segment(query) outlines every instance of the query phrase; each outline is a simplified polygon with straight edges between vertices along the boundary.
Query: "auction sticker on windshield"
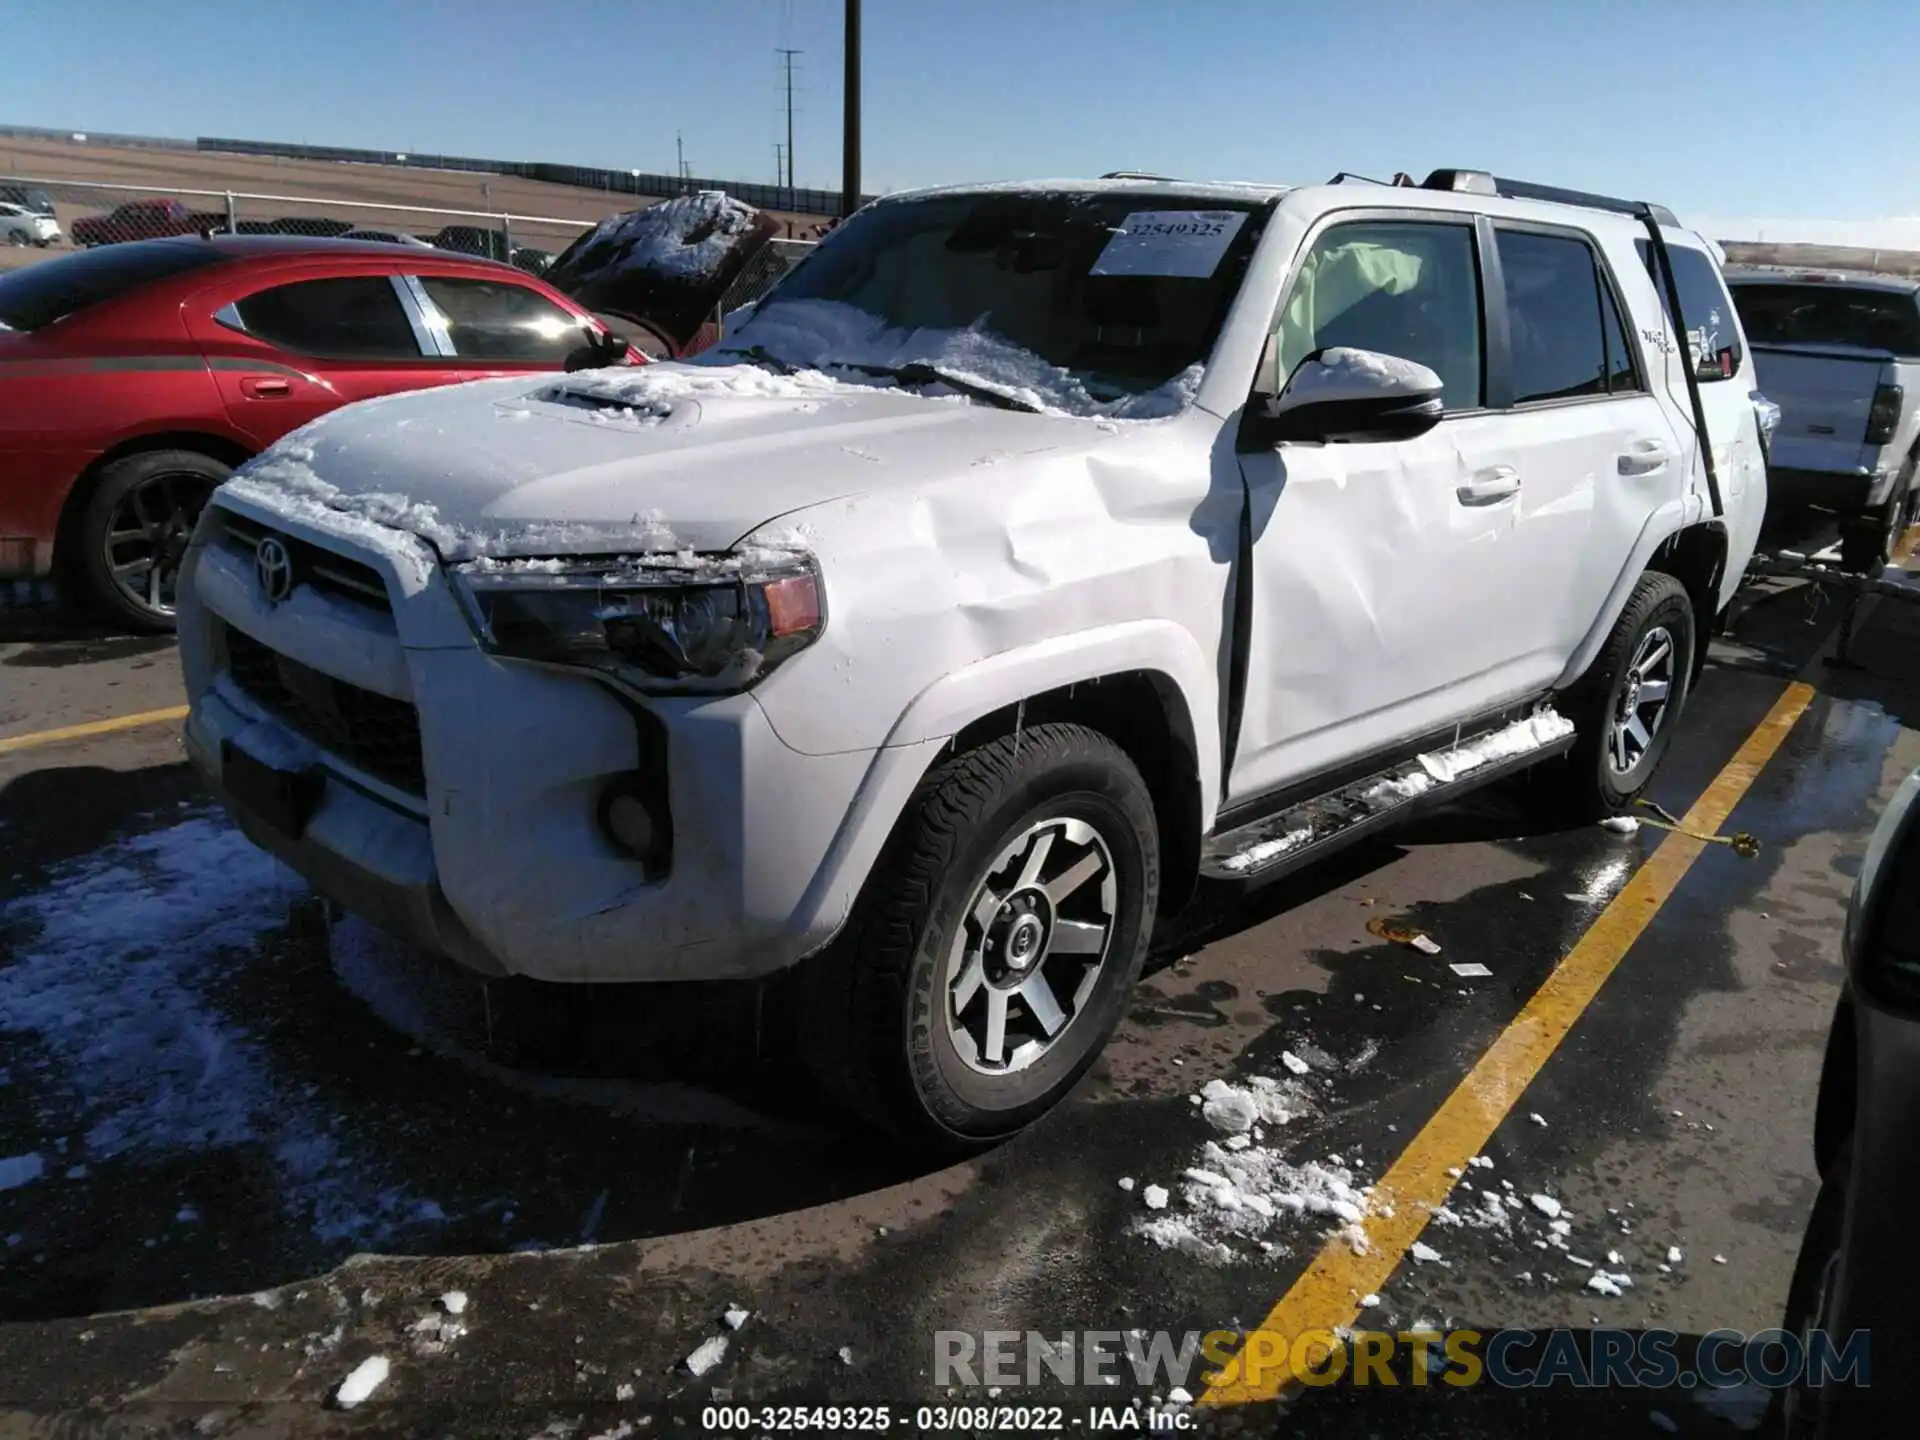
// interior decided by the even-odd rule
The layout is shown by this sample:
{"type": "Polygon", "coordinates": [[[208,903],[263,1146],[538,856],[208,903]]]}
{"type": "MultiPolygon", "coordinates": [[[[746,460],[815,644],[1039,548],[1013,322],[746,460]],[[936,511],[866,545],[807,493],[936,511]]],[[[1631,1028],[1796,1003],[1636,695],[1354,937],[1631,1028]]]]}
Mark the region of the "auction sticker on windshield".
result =
{"type": "Polygon", "coordinates": [[[1107,244],[1089,273],[1093,275],[1210,278],[1227,248],[1247,218],[1243,211],[1155,211],[1130,213],[1107,244]]]}

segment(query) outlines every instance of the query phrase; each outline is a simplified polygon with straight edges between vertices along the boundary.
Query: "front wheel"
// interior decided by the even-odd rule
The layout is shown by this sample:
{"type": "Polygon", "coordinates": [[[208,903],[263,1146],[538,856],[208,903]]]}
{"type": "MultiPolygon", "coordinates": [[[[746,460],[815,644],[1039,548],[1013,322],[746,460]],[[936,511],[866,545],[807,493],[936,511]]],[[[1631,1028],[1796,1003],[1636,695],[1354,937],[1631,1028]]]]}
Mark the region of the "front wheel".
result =
{"type": "Polygon", "coordinates": [[[1554,801],[1564,818],[1577,821],[1598,819],[1623,812],[1644,792],[1665,753],[1691,684],[1698,633],[1692,600],[1678,578],[1652,570],[1642,576],[1607,641],[1586,673],[1558,699],[1560,712],[1576,726],[1577,739],[1557,777],[1554,801]]]}
{"type": "Polygon", "coordinates": [[[1048,723],[996,740],[943,761],[927,776],[876,865],[844,934],[801,969],[800,1048],[826,1091],[858,1116],[912,1142],[950,1151],[1010,1136],[1056,1105],[1088,1069],[1118,1024],[1146,956],[1160,883],[1158,838],[1151,798],[1133,761],[1106,736],[1080,726],[1048,723]]]}

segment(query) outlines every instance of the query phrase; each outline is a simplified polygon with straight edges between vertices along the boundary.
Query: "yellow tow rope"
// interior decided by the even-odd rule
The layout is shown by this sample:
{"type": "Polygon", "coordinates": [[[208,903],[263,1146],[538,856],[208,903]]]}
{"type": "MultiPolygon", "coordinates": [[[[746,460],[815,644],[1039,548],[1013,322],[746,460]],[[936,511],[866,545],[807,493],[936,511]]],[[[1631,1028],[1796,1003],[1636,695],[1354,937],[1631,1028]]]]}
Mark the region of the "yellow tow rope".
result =
{"type": "Polygon", "coordinates": [[[1750,833],[1742,831],[1729,835],[1706,833],[1686,828],[1678,818],[1650,799],[1641,798],[1635,801],[1637,806],[1651,812],[1656,818],[1642,820],[1646,824],[1705,842],[1729,845],[1742,858],[1752,858],[1758,855],[1761,842],[1750,833]]]}

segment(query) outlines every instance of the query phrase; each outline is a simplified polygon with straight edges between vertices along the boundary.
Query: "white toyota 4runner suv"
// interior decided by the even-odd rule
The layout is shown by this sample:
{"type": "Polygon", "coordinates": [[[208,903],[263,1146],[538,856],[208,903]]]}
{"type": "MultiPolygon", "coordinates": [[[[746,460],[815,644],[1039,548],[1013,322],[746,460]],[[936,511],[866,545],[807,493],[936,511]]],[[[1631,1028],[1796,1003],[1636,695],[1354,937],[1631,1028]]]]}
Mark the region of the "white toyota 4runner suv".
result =
{"type": "Polygon", "coordinates": [[[762,977],[788,969],[801,1044],[831,1095],[899,1133],[960,1146],[1011,1133],[1061,1099],[1122,1016],[1158,915],[1184,904],[1198,880],[1276,876],[1429,802],[1543,760],[1569,815],[1617,811],[1647,785],[1754,544],[1766,495],[1749,360],[1676,344],[1698,312],[1738,335],[1711,250],[1661,209],[1448,170],[1419,185],[1346,182],[1296,189],[1131,177],[926,191],[877,201],[841,226],[700,362],[493,380],[351,405],[291,435],[215,492],[183,570],[179,641],[191,699],[186,745],[249,835],[352,909],[483,974],[580,983],[762,977]]]}

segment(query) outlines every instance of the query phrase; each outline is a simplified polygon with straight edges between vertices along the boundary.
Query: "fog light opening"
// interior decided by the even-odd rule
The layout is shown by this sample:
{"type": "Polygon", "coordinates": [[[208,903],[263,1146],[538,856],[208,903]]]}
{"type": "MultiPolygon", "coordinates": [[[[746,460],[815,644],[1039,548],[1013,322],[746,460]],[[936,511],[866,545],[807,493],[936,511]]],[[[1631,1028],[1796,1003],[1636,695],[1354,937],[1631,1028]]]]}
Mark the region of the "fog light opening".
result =
{"type": "Polygon", "coordinates": [[[657,800],[637,776],[627,775],[615,779],[602,790],[599,805],[599,822],[604,835],[616,850],[655,869],[663,863],[670,833],[657,800]]]}

